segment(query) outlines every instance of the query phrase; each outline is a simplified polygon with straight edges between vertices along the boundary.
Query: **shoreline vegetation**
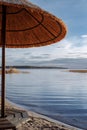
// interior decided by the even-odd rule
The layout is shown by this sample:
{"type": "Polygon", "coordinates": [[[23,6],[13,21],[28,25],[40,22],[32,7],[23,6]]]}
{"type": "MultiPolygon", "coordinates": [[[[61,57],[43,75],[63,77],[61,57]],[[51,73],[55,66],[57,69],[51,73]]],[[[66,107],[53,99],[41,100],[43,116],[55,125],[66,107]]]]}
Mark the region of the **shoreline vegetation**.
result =
{"type": "MultiPolygon", "coordinates": [[[[80,129],[66,124],[52,119],[47,117],[43,115],[41,115],[37,113],[30,111],[29,111],[25,110],[25,111],[27,111],[28,115],[29,115],[29,119],[25,124],[21,123],[20,122],[20,127],[16,129],[19,130],[80,130],[80,129]]],[[[7,100],[6,101],[6,109],[10,109],[23,110],[24,109],[11,102],[7,100]]],[[[0,108],[1,106],[1,98],[0,100],[0,108]]]]}
{"type": "MultiPolygon", "coordinates": [[[[69,69],[64,67],[60,67],[48,66],[10,66],[12,67],[6,66],[5,73],[8,74],[17,73],[15,74],[20,73],[31,73],[27,71],[22,71],[19,69],[65,69],[69,71],[67,72],[80,73],[87,73],[87,69],[69,69]]],[[[0,68],[0,75],[2,73],[1,69],[1,65],[0,68]]]]}
{"type": "MultiPolygon", "coordinates": [[[[6,69],[5,72],[6,74],[10,74],[14,73],[18,74],[19,73],[30,73],[27,71],[21,71],[18,69],[10,67],[11,68],[6,69]]],[[[0,75],[2,72],[2,70],[0,70],[0,75]]]]}
{"type": "MultiPolygon", "coordinates": [[[[8,74],[17,73],[15,74],[20,73],[31,73],[27,71],[22,71],[19,69],[64,69],[69,71],[67,72],[80,73],[87,73],[87,69],[70,69],[63,67],[59,67],[45,66],[10,66],[12,67],[6,66],[5,73],[8,74]]],[[[0,68],[0,75],[2,73],[1,69],[1,65],[0,68]]]]}
{"type": "Polygon", "coordinates": [[[80,73],[87,73],[87,69],[80,69],[82,70],[78,69],[80,70],[74,69],[76,70],[72,69],[74,70],[69,70],[69,72],[80,73]]]}

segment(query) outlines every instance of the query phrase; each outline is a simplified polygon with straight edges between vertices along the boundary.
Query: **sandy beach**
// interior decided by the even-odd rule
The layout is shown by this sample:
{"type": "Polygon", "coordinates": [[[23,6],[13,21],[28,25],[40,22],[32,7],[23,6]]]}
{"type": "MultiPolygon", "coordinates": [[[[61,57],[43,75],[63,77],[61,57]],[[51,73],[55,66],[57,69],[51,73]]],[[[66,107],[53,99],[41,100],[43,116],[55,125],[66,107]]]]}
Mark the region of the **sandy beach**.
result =
{"type": "MultiPolygon", "coordinates": [[[[20,127],[17,128],[17,130],[80,130],[80,129],[70,126],[58,121],[54,120],[43,115],[41,115],[31,111],[29,111],[25,110],[27,111],[29,116],[29,120],[24,123],[20,123],[20,127]]],[[[6,109],[11,109],[22,110],[24,109],[20,107],[10,102],[11,101],[6,100],[6,109]]],[[[1,102],[0,104],[1,106],[1,102]]]]}

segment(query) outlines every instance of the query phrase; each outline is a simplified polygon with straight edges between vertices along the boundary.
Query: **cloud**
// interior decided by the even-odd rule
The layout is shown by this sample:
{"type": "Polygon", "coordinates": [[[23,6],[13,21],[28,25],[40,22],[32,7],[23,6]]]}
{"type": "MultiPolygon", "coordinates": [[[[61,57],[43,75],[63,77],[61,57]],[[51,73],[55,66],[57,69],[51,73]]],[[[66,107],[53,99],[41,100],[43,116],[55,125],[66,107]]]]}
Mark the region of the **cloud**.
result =
{"type": "Polygon", "coordinates": [[[87,35],[83,35],[80,37],[84,38],[87,38],[87,35]]]}
{"type": "MultiPolygon", "coordinates": [[[[6,64],[21,64],[23,63],[28,64],[41,61],[47,61],[52,60],[58,58],[87,58],[87,35],[82,35],[79,37],[75,37],[67,38],[58,43],[47,46],[37,48],[23,49],[6,49],[6,64]]],[[[0,59],[1,61],[1,57],[0,59]]]]}
{"type": "Polygon", "coordinates": [[[73,37],[69,39],[66,39],[62,41],[59,43],[58,42],[57,48],[56,46],[54,50],[53,48],[53,50],[50,54],[51,56],[49,57],[56,58],[87,58],[87,39],[85,34],[84,36],[78,37],[73,37]]]}

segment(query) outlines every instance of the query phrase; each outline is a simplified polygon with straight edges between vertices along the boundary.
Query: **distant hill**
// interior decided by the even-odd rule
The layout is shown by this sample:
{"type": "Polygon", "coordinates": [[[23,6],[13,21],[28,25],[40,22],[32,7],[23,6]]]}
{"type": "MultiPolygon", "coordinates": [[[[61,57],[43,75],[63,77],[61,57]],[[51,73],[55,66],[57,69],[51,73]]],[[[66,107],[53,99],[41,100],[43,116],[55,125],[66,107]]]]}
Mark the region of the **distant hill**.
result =
{"type": "Polygon", "coordinates": [[[27,60],[27,63],[24,63],[23,60],[21,64],[19,61],[19,64],[14,63],[10,65],[7,65],[7,67],[11,67],[10,66],[17,68],[31,68],[35,69],[33,68],[40,69],[38,68],[47,69],[87,69],[87,58],[81,58],[77,59],[73,58],[59,58],[55,59],[47,61],[40,61],[36,60],[38,61],[32,61],[34,62],[30,61],[28,62],[27,60]]]}
{"type": "Polygon", "coordinates": [[[44,66],[51,66],[60,67],[72,69],[87,69],[87,58],[81,58],[77,59],[73,58],[62,58],[60,59],[56,59],[48,61],[40,62],[36,65],[41,66],[43,65],[44,66]]]}

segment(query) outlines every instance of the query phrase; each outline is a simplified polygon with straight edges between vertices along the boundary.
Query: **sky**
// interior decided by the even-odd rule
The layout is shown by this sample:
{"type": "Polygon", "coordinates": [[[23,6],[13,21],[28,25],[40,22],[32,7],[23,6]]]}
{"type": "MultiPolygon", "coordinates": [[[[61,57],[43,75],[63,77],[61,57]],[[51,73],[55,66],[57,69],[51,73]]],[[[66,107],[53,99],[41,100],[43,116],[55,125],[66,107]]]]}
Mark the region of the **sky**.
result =
{"type": "Polygon", "coordinates": [[[29,0],[33,3],[39,6],[45,10],[51,13],[57,17],[63,20],[63,21],[66,25],[68,29],[68,31],[66,37],[61,41],[55,44],[48,46],[38,48],[22,49],[6,49],[6,57],[8,62],[10,63],[10,59],[14,60],[14,62],[18,62],[20,59],[24,59],[24,61],[28,61],[27,62],[35,60],[42,61],[50,60],[60,58],[87,58],[87,0],[29,0]]]}

